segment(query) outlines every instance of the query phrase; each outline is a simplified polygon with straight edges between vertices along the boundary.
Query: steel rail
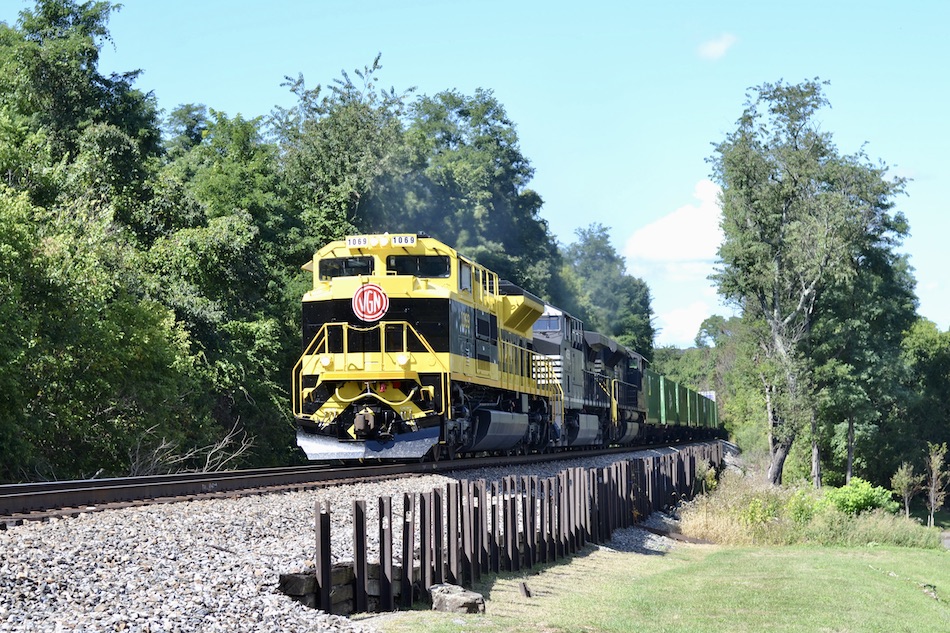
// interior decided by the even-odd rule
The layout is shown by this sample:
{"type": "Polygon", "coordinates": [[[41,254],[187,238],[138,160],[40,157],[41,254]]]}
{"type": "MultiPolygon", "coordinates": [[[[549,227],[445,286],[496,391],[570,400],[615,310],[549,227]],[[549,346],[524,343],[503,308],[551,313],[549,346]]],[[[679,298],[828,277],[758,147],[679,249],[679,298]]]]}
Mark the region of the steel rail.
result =
{"type": "Polygon", "coordinates": [[[433,462],[393,463],[335,467],[323,464],[292,467],[197,473],[183,473],[122,478],[93,479],[0,485],[0,528],[27,520],[39,520],[56,515],[70,515],[109,508],[116,505],[191,499],[243,492],[252,494],[265,490],[282,490],[311,487],[364,479],[376,479],[500,466],[512,466],[655,449],[658,445],[519,455],[470,457],[433,462]]]}

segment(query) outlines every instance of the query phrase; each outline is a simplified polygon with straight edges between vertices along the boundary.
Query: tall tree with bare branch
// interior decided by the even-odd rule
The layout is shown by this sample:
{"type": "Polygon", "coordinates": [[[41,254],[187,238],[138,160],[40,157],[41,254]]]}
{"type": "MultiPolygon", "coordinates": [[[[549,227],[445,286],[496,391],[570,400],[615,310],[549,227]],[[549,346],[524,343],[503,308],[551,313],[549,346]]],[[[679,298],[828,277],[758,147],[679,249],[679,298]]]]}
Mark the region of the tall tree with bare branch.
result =
{"type": "Polygon", "coordinates": [[[827,287],[854,277],[860,248],[879,233],[878,227],[891,225],[892,198],[903,190],[902,178],[886,179],[886,166],[871,164],[863,152],[848,156],[839,154],[830,134],[822,131],[818,113],[828,104],[821,81],[814,79],[799,84],[767,83],[752,89],[736,130],[714,148],[713,175],[722,187],[724,240],[719,249],[720,267],[715,276],[721,294],[738,305],[757,333],[761,354],[759,373],[767,407],[771,456],[769,479],[776,484],[781,482],[785,461],[796,438],[813,421],[813,363],[803,352],[827,287]]]}

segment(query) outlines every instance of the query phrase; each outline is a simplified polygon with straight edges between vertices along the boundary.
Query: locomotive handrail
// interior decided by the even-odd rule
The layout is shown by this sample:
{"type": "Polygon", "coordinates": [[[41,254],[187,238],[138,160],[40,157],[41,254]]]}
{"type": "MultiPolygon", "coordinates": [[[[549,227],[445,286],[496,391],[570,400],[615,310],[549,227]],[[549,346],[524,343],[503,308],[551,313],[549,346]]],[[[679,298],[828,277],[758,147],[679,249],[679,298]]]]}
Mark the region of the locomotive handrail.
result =
{"type": "Polygon", "coordinates": [[[541,390],[543,385],[548,388],[547,395],[553,402],[553,421],[562,421],[564,417],[564,394],[562,385],[556,371],[554,361],[547,356],[532,351],[532,375],[541,390]]]}
{"type": "MultiPolygon", "coordinates": [[[[384,321],[369,327],[362,327],[343,322],[324,323],[315,334],[294,366],[293,373],[292,393],[294,414],[298,415],[302,413],[304,358],[323,354],[343,354],[344,366],[347,366],[347,356],[354,352],[349,352],[349,331],[365,333],[380,330],[378,349],[366,350],[357,353],[378,353],[382,362],[388,355],[401,354],[410,354],[408,333],[411,332],[423,347],[428,355],[435,366],[443,373],[447,373],[448,369],[428,342],[411,324],[405,321],[384,321]],[[398,327],[402,329],[401,344],[397,350],[386,350],[388,339],[385,330],[389,327],[398,327]],[[342,332],[342,350],[338,352],[329,351],[329,332],[332,328],[339,328],[342,332]]],[[[401,366],[398,371],[405,373],[401,366]]]]}

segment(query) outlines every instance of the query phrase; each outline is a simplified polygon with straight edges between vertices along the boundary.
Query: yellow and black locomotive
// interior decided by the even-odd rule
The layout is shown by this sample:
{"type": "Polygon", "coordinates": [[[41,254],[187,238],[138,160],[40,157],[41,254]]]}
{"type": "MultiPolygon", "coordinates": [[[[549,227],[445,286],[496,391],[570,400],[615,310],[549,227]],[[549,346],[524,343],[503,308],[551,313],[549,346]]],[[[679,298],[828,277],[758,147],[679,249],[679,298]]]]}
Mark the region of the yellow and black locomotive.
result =
{"type": "Polygon", "coordinates": [[[299,445],[312,460],[377,458],[386,459],[450,458],[463,453],[535,451],[566,447],[632,443],[651,429],[674,427],[713,430],[718,426],[714,407],[702,407],[706,419],[679,415],[676,383],[673,397],[665,397],[671,385],[645,367],[642,357],[600,334],[584,331],[581,322],[506,281],[442,243],[421,233],[353,236],[325,245],[304,268],[313,274],[313,288],[302,298],[303,353],[293,370],[293,405],[299,445]],[[657,411],[647,411],[652,401],[657,411]]]}

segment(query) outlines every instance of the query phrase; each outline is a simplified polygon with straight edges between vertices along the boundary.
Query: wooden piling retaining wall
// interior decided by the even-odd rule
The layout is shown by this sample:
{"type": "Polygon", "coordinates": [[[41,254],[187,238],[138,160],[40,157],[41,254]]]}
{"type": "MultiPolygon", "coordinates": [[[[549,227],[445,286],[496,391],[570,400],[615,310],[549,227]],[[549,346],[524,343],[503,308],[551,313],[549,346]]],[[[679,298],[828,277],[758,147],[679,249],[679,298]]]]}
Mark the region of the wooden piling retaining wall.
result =
{"type": "Polygon", "coordinates": [[[414,600],[428,597],[423,589],[444,582],[470,587],[485,574],[527,569],[572,555],[589,543],[606,543],[614,530],[632,526],[652,513],[694,496],[698,464],[722,465],[723,451],[720,441],[676,448],[667,452],[647,451],[644,456],[599,469],[571,468],[543,480],[537,477],[507,477],[498,482],[460,480],[426,493],[377,498],[378,525],[368,526],[366,501],[355,501],[352,507],[353,543],[352,562],[331,564],[330,508],[318,501],[316,509],[316,569],[313,573],[281,575],[280,590],[309,606],[340,614],[383,611],[409,607],[414,600]],[[379,561],[369,561],[367,537],[369,529],[378,530],[379,561]]]}

